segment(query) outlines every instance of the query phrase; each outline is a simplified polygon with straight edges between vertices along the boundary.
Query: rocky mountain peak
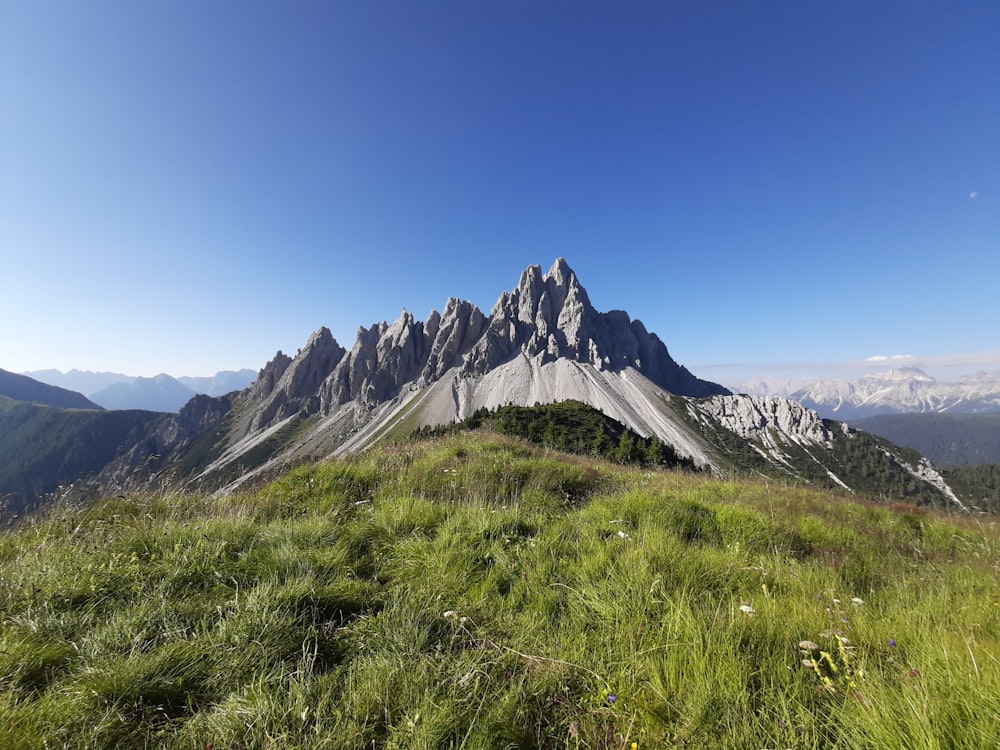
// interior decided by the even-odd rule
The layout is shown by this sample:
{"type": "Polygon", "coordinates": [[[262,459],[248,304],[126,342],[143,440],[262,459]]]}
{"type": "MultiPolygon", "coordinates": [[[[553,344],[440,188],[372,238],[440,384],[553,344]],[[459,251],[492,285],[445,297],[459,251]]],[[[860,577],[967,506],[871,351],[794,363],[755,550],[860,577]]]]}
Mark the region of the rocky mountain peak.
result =
{"type": "Polygon", "coordinates": [[[250,388],[250,399],[256,401],[263,399],[270,395],[283,374],[292,361],[291,357],[278,350],[275,355],[260,371],[256,379],[250,388]]]}
{"type": "MultiPolygon", "coordinates": [[[[251,424],[252,428],[258,429],[297,413],[312,414],[318,410],[319,402],[316,395],[322,383],[344,356],[345,350],[336,342],[328,328],[322,327],[312,334],[304,347],[284,368],[280,376],[267,393],[251,424]]],[[[257,382],[264,379],[264,371],[257,382]]]]}
{"type": "Polygon", "coordinates": [[[443,314],[432,310],[426,323],[418,321],[406,308],[393,324],[382,322],[367,329],[361,328],[354,346],[324,382],[319,391],[321,408],[326,414],[351,400],[370,405],[385,401],[397,395],[404,386],[431,383],[459,361],[480,336],[485,325],[485,318],[480,310],[472,303],[450,298],[443,314]]]}
{"type": "Polygon", "coordinates": [[[456,367],[457,378],[478,378],[521,355],[541,366],[559,360],[571,360],[615,373],[630,367],[673,394],[699,396],[729,392],[720,386],[699,380],[672,359],[661,341],[622,311],[597,313],[577,276],[564,258],[558,258],[546,274],[535,264],[523,271],[516,289],[502,293],[488,318],[473,304],[452,296],[441,313],[433,309],[424,323],[404,308],[396,320],[359,328],[354,345],[348,353],[338,345],[326,327],[317,330],[293,360],[280,353],[264,369],[250,392],[250,399],[257,402],[248,429],[260,431],[292,415],[332,414],[350,402],[363,413],[406,392],[432,385],[456,367]]]}
{"type": "Polygon", "coordinates": [[[728,392],[725,388],[696,378],[672,359],[660,339],[648,332],[640,321],[632,321],[623,310],[600,314],[593,307],[586,291],[564,258],[558,258],[545,276],[537,264],[525,270],[516,289],[502,294],[491,312],[486,332],[476,345],[463,366],[463,372],[469,375],[482,375],[520,354],[531,359],[538,357],[544,362],[565,358],[617,372],[629,368],[635,369],[663,388],[679,394],[702,396],[728,392]]]}
{"type": "Polygon", "coordinates": [[[588,296],[577,277],[564,258],[558,258],[547,274],[543,275],[540,266],[532,265],[523,271],[517,288],[512,292],[505,292],[494,307],[491,317],[511,312],[518,321],[529,326],[534,325],[541,331],[543,338],[551,329],[560,327],[560,320],[568,324],[592,311],[588,296]]]}

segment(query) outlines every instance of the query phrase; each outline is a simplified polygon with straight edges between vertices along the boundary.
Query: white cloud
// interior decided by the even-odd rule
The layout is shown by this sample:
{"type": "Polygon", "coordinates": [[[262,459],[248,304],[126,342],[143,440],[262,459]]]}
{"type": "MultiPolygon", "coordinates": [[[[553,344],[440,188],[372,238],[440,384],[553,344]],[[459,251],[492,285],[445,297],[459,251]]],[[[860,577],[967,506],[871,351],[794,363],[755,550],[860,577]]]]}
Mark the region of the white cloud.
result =
{"type": "Polygon", "coordinates": [[[978,193],[975,191],[974,191],[969,194],[969,198],[971,199],[975,199],[977,197],[978,193]]]}
{"type": "Polygon", "coordinates": [[[939,380],[948,381],[979,371],[1000,371],[1000,351],[933,355],[928,356],[904,354],[898,355],[875,355],[865,359],[849,360],[762,362],[739,362],[688,364],[689,368],[700,376],[729,384],[746,384],[759,379],[772,380],[855,379],[873,371],[903,366],[918,367],[939,380]]]}
{"type": "Polygon", "coordinates": [[[899,363],[905,361],[910,362],[916,359],[913,355],[907,354],[899,354],[891,356],[877,355],[866,358],[863,362],[877,365],[881,365],[899,363]]]}

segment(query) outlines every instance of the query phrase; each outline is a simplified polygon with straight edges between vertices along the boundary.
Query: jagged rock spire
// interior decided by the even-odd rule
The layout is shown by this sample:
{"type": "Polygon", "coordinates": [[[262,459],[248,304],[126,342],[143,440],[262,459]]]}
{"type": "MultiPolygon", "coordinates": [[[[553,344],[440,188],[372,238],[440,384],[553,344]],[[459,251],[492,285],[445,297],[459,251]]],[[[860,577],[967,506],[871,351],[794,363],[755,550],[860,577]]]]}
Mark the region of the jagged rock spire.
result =
{"type": "Polygon", "coordinates": [[[673,361],[662,342],[622,311],[597,313],[577,276],[564,258],[558,258],[545,275],[537,264],[523,270],[517,287],[501,295],[488,318],[472,303],[451,297],[442,312],[432,311],[426,322],[419,321],[405,308],[397,320],[360,328],[351,351],[346,353],[324,327],[315,333],[294,361],[280,353],[261,373],[254,396],[263,401],[252,422],[256,430],[294,413],[331,413],[350,401],[369,407],[390,400],[406,389],[432,384],[456,366],[463,377],[479,377],[519,355],[546,363],[563,358],[616,372],[631,367],[672,393],[701,396],[727,392],[723,387],[697,379],[673,361]]]}
{"type": "Polygon", "coordinates": [[[458,362],[480,336],[486,319],[476,305],[453,298],[447,302],[444,314],[432,311],[426,323],[416,321],[411,313],[404,309],[399,319],[390,325],[383,322],[367,329],[361,328],[354,346],[318,389],[321,408],[326,414],[341,405],[354,400],[367,404],[379,403],[395,397],[406,384],[420,385],[433,382],[458,362]]]}
{"type": "Polygon", "coordinates": [[[600,369],[618,371],[631,367],[671,392],[685,395],[702,396],[729,392],[725,388],[696,378],[673,360],[661,340],[647,331],[640,321],[632,321],[624,311],[597,312],[575,273],[564,258],[558,258],[544,277],[539,266],[534,265],[525,270],[516,289],[502,294],[493,308],[485,335],[475,346],[464,364],[463,372],[472,375],[482,375],[518,355],[550,361],[565,358],[588,363],[600,369]]]}
{"type": "Polygon", "coordinates": [[[276,360],[277,364],[272,375],[280,369],[281,375],[267,393],[251,424],[252,428],[257,429],[297,413],[311,414],[316,412],[319,406],[317,395],[320,385],[344,356],[345,350],[336,341],[327,327],[322,327],[311,335],[305,347],[289,362],[285,362],[288,358],[280,353],[276,360]]]}

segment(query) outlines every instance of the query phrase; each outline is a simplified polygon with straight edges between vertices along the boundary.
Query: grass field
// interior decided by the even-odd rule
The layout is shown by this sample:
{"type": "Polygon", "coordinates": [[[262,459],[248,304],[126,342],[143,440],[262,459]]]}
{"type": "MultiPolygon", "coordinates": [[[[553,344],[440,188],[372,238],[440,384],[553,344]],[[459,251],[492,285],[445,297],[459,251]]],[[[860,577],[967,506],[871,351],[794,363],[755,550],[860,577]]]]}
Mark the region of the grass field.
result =
{"type": "Polygon", "coordinates": [[[990,748],[1000,739],[1000,531],[994,516],[948,516],[854,500],[787,484],[627,468],[535,448],[511,438],[476,433],[403,444],[339,461],[302,467],[257,492],[221,498],[169,495],[110,500],[85,509],[60,509],[29,526],[0,535],[0,748],[622,748],[990,748]]]}

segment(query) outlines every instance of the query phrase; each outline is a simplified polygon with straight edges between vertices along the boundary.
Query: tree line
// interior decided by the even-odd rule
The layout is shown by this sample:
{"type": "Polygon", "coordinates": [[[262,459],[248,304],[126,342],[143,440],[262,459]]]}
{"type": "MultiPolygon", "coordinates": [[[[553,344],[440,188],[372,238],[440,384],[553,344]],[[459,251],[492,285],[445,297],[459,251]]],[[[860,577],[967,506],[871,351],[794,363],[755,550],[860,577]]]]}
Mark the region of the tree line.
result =
{"type": "Polygon", "coordinates": [[[474,412],[469,418],[447,426],[425,427],[415,431],[414,435],[423,437],[438,436],[468,430],[488,429],[497,433],[515,436],[545,447],[581,455],[590,455],[621,464],[667,467],[697,468],[691,460],[678,454],[671,446],[664,443],[656,436],[644,437],[590,406],[578,401],[571,400],[550,404],[536,404],[530,407],[507,405],[490,410],[483,407],[474,412]]]}

